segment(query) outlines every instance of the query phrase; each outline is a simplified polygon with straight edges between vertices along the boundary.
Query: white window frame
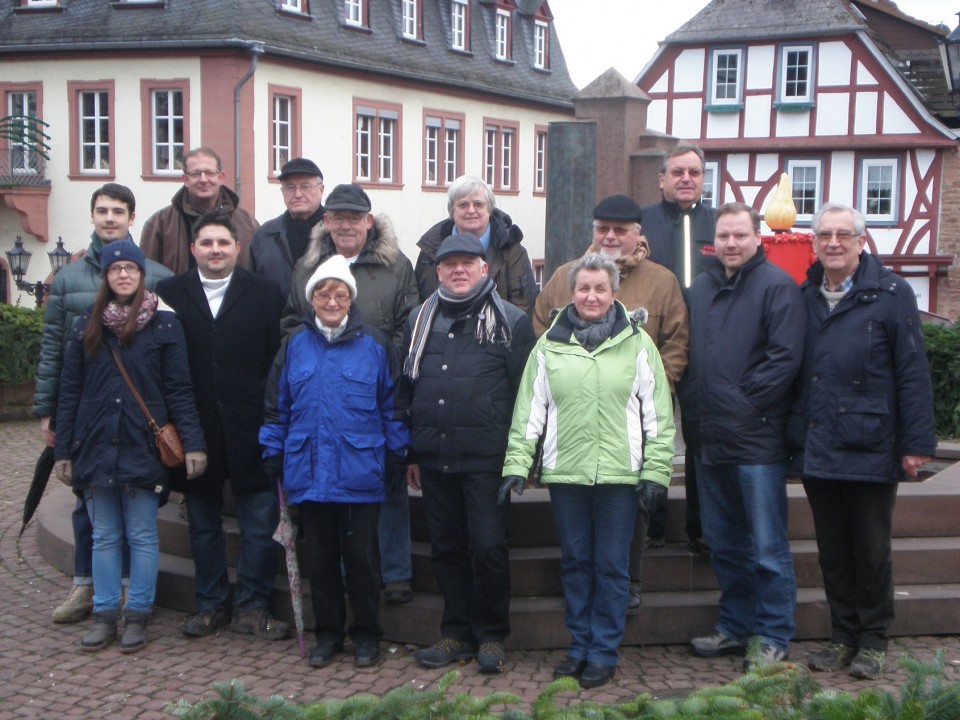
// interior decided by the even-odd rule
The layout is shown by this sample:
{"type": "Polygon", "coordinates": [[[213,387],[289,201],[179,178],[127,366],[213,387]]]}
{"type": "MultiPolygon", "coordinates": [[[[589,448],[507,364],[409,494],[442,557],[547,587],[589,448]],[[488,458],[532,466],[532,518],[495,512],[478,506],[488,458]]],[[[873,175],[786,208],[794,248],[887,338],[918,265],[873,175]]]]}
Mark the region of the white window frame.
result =
{"type": "Polygon", "coordinates": [[[822,201],[822,183],[823,161],[819,159],[803,158],[805,159],[788,159],[786,163],[786,171],[790,178],[793,195],[793,199],[797,212],[797,221],[803,223],[810,223],[815,212],[820,208],[822,201]],[[812,170],[814,174],[814,192],[812,213],[802,212],[802,208],[798,201],[802,204],[807,198],[798,198],[796,194],[799,185],[796,173],[801,170],[805,172],[812,170]]]}
{"type": "Polygon", "coordinates": [[[112,171],[110,153],[110,140],[109,127],[112,120],[109,114],[110,104],[109,91],[105,89],[81,90],[78,94],[78,112],[79,152],[78,165],[80,173],[85,174],[110,175],[112,171]],[[85,111],[86,99],[89,95],[94,97],[93,114],[87,115],[85,111]],[[94,151],[93,164],[89,165],[86,161],[86,149],[92,147],[94,151]],[[84,129],[89,126],[93,128],[93,141],[86,141],[84,129]],[[106,121],[106,129],[102,126],[106,121]]]}
{"type": "Polygon", "coordinates": [[[429,187],[447,187],[461,174],[458,167],[462,138],[462,121],[458,118],[426,114],[424,122],[424,168],[423,185],[429,187]]]}
{"type": "Polygon", "coordinates": [[[547,181],[547,150],[548,132],[544,129],[537,128],[535,132],[535,164],[534,185],[533,189],[535,193],[545,193],[547,181]]]}
{"type": "Polygon", "coordinates": [[[401,171],[400,160],[400,112],[394,109],[357,104],[355,108],[355,141],[356,149],[355,154],[354,177],[357,182],[391,184],[399,184],[401,171]]]}
{"type": "Polygon", "coordinates": [[[704,164],[704,173],[703,178],[704,182],[702,195],[700,200],[704,205],[715,208],[719,207],[720,203],[719,193],[720,189],[720,164],[716,161],[706,161],[704,164]]]}
{"type": "Polygon", "coordinates": [[[418,39],[418,0],[402,0],[401,6],[402,24],[402,36],[408,39],[418,39]]]}
{"type": "Polygon", "coordinates": [[[508,11],[498,8],[496,12],[495,55],[497,60],[505,61],[510,59],[510,14],[508,11]]]}
{"type": "Polygon", "coordinates": [[[451,4],[451,45],[454,50],[467,51],[468,8],[468,0],[450,0],[451,4]]]}
{"type": "Polygon", "coordinates": [[[344,0],[344,22],[351,25],[363,26],[364,13],[363,0],[344,0]]]}
{"type": "Polygon", "coordinates": [[[742,105],[744,75],[743,60],[744,54],[742,48],[717,48],[712,51],[711,56],[710,91],[710,104],[715,106],[732,105],[742,105]],[[718,81],[720,71],[729,72],[729,65],[722,59],[736,57],[736,75],[731,83],[727,77],[722,84],[718,81]],[[725,97],[718,97],[718,91],[720,87],[728,88],[732,87],[734,92],[733,96],[725,97]]]}
{"type": "Polygon", "coordinates": [[[185,122],[184,111],[184,92],[179,88],[151,89],[151,159],[153,175],[181,175],[184,151],[184,143],[185,122]],[[158,101],[161,95],[167,96],[167,115],[158,115],[158,101]],[[165,149],[167,158],[165,167],[159,161],[160,149],[165,149]],[[167,140],[163,141],[158,137],[161,126],[166,126],[167,140]],[[175,97],[179,97],[180,111],[177,115],[175,97]],[[179,121],[179,132],[176,131],[179,121]]]}
{"type": "Polygon", "coordinates": [[[397,121],[397,117],[390,117],[382,110],[378,115],[377,129],[378,149],[378,182],[394,183],[395,174],[397,121]]]}
{"type": "Polygon", "coordinates": [[[860,209],[868,223],[896,223],[899,197],[899,161],[895,158],[865,158],[861,160],[859,197],[860,209]],[[889,212],[870,212],[870,203],[875,201],[871,196],[880,196],[871,185],[878,181],[869,177],[876,172],[887,174],[883,171],[889,171],[889,197],[880,197],[881,201],[889,202],[889,212]]]}
{"type": "Polygon", "coordinates": [[[814,78],[813,69],[813,62],[814,54],[812,45],[786,45],[781,47],[780,58],[780,76],[779,89],[780,101],[784,103],[808,103],[812,101],[813,83],[814,78]],[[789,94],[789,84],[801,82],[797,78],[790,79],[791,67],[801,67],[800,65],[790,66],[790,53],[806,52],[807,56],[805,67],[806,77],[804,94],[789,94]]]}
{"type": "Polygon", "coordinates": [[[519,129],[511,124],[499,124],[491,120],[484,124],[483,180],[496,191],[503,191],[514,192],[518,190],[518,182],[515,165],[515,153],[517,146],[519,129]]]}
{"type": "Polygon", "coordinates": [[[546,69],[548,65],[548,56],[549,26],[544,21],[536,20],[534,26],[534,54],[533,63],[535,68],[540,69],[546,69]]]}
{"type": "MultiPolygon", "coordinates": [[[[25,143],[20,142],[11,137],[8,140],[9,170],[14,174],[36,174],[39,156],[35,148],[25,143]]],[[[36,90],[12,90],[7,92],[7,101],[6,108],[8,116],[19,115],[30,117],[38,117],[38,99],[36,90]],[[19,98],[19,102],[14,101],[19,98]]],[[[30,131],[29,121],[25,120],[21,122],[25,133],[30,131]]]]}
{"type": "Polygon", "coordinates": [[[273,176],[279,175],[283,165],[293,157],[293,123],[294,101],[292,97],[276,94],[273,98],[273,110],[271,120],[271,128],[273,164],[272,171],[273,176]]]}
{"type": "Polygon", "coordinates": [[[281,9],[287,11],[300,13],[304,13],[303,6],[303,0],[281,0],[281,9]]]}

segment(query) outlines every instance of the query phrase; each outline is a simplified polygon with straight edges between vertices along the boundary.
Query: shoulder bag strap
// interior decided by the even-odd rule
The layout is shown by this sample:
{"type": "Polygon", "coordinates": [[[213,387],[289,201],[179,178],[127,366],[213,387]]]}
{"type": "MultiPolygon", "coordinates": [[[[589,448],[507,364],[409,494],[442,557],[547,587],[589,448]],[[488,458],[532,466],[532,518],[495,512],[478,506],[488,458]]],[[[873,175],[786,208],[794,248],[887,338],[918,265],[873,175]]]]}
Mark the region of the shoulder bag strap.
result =
{"type": "Polygon", "coordinates": [[[149,426],[155,434],[159,433],[160,429],[155,421],[152,417],[147,407],[139,393],[135,387],[125,369],[124,365],[115,348],[110,347],[111,352],[121,374],[140,408],[147,420],[149,426]]]}

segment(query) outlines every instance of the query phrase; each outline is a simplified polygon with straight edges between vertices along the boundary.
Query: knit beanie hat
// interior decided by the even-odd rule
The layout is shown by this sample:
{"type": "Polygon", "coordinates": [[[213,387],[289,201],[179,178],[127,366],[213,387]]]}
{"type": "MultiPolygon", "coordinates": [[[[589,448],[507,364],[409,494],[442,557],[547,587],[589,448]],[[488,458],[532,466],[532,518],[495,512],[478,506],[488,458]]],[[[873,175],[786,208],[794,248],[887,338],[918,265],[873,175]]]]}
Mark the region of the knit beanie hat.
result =
{"type": "Polygon", "coordinates": [[[320,265],[307,282],[305,290],[306,301],[311,302],[314,289],[325,279],[336,279],[347,285],[353,301],[357,296],[357,289],[355,280],[350,270],[350,265],[342,255],[334,255],[320,265]]]}
{"type": "Polygon", "coordinates": [[[145,273],[146,258],[143,252],[133,241],[124,239],[106,244],[101,251],[100,261],[101,263],[101,274],[105,275],[109,266],[117,262],[128,261],[135,263],[140,268],[141,274],[145,273]]]}

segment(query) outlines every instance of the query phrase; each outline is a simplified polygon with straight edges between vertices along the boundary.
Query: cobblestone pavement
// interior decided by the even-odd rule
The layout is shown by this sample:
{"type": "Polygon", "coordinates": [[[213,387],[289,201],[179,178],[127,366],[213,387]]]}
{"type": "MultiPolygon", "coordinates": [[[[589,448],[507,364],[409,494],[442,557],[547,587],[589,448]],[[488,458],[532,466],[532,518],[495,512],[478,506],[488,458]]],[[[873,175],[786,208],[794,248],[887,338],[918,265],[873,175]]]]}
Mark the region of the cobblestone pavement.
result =
{"type": "MultiPolygon", "coordinates": [[[[383,660],[377,668],[354,669],[350,655],[321,670],[311,670],[299,656],[295,640],[267,643],[226,631],[202,640],[188,640],[177,630],[184,613],[158,608],[149,629],[151,644],[139,654],[122,655],[113,647],[93,655],[79,653],[76,645],[90,621],[75,625],[53,625],[48,616],[70,588],[70,578],[49,566],[38,553],[34,523],[17,542],[23,501],[41,445],[36,422],[0,422],[0,625],[0,718],[165,718],[164,705],[181,698],[194,702],[211,696],[210,683],[237,678],[259,697],[277,694],[301,703],[366,693],[381,694],[409,682],[421,688],[435,682],[446,670],[423,670],[414,663],[412,647],[383,642],[383,660]]],[[[608,702],[631,699],[644,691],[659,697],[681,696],[697,688],[725,683],[739,677],[739,658],[702,659],[691,657],[684,646],[624,647],[615,681],[600,689],[560,695],[559,703],[574,704],[584,699],[608,702]]],[[[450,689],[482,696],[499,689],[517,693],[527,705],[551,680],[552,667],[563,659],[563,651],[513,651],[508,658],[509,672],[498,676],[480,675],[473,663],[460,668],[462,676],[450,689]]],[[[858,683],[844,674],[816,676],[824,687],[853,691],[875,686],[896,689],[905,677],[895,658],[906,655],[929,661],[940,646],[946,649],[949,680],[960,680],[960,637],[910,637],[896,639],[891,645],[891,669],[881,684],[858,683]]],[[[792,646],[793,657],[801,660],[817,643],[799,642],[792,646]]]]}

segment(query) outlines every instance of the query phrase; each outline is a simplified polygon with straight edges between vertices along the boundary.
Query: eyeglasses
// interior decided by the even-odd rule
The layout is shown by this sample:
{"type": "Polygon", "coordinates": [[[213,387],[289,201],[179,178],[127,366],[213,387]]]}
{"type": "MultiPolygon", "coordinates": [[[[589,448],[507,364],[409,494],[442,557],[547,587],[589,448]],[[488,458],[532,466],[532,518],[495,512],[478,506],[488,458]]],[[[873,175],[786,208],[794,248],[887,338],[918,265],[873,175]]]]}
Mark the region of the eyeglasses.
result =
{"type": "Polygon", "coordinates": [[[602,236],[607,236],[611,231],[617,238],[622,238],[635,229],[636,225],[626,227],[622,226],[602,225],[595,225],[594,228],[595,232],[602,236]]]}
{"type": "Polygon", "coordinates": [[[184,174],[192,179],[198,179],[202,176],[208,179],[213,179],[220,175],[221,170],[215,170],[212,169],[208,170],[204,170],[184,171],[184,174]]]}
{"type": "Polygon", "coordinates": [[[345,305],[350,299],[350,292],[338,291],[332,294],[327,292],[315,292],[313,297],[322,304],[328,304],[331,299],[335,301],[337,305],[345,305]]]}
{"type": "Polygon", "coordinates": [[[477,211],[482,211],[488,207],[488,203],[484,201],[469,201],[465,200],[454,203],[455,208],[461,211],[466,211],[472,208],[477,211]]]}
{"type": "Polygon", "coordinates": [[[344,215],[334,213],[325,216],[325,223],[332,226],[340,226],[344,224],[358,225],[366,221],[367,215],[360,213],[356,213],[344,215]]]}
{"type": "Polygon", "coordinates": [[[282,192],[286,194],[295,194],[298,190],[305,195],[320,187],[320,183],[307,183],[295,184],[289,183],[291,184],[282,184],[281,187],[282,192]]]}
{"type": "Polygon", "coordinates": [[[861,236],[848,230],[840,230],[838,231],[820,231],[816,233],[816,237],[819,242],[828,243],[835,237],[839,243],[844,243],[861,236]]]}
{"type": "Polygon", "coordinates": [[[679,179],[687,175],[693,179],[699,178],[703,175],[703,171],[699,168],[690,168],[674,167],[669,170],[669,174],[673,177],[679,179]]]}
{"type": "Polygon", "coordinates": [[[140,267],[134,264],[112,264],[107,271],[108,274],[117,276],[125,272],[128,276],[139,275],[140,273],[140,267]]]}

